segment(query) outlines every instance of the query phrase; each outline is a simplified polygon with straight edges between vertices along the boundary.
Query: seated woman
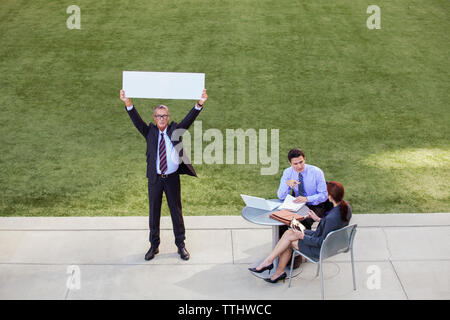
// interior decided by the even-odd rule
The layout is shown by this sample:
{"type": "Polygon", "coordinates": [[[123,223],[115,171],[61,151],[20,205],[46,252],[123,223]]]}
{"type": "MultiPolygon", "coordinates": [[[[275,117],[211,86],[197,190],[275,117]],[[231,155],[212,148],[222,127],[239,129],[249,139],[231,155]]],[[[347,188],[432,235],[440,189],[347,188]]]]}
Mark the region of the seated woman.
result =
{"type": "Polygon", "coordinates": [[[351,208],[347,202],[343,199],[344,193],[344,189],[341,183],[334,181],[327,182],[328,197],[333,206],[331,210],[325,214],[323,218],[319,218],[311,209],[306,216],[320,223],[315,231],[309,230],[305,230],[304,234],[298,230],[289,229],[285,232],[269,256],[265,259],[255,268],[249,268],[250,271],[260,273],[266,270],[271,270],[273,267],[273,262],[279,255],[278,267],[272,277],[265,279],[268,282],[275,283],[280,280],[284,280],[287,276],[285,269],[287,265],[290,261],[293,248],[311,257],[319,259],[321,245],[327,235],[331,232],[341,228],[347,226],[351,217],[351,208]]]}

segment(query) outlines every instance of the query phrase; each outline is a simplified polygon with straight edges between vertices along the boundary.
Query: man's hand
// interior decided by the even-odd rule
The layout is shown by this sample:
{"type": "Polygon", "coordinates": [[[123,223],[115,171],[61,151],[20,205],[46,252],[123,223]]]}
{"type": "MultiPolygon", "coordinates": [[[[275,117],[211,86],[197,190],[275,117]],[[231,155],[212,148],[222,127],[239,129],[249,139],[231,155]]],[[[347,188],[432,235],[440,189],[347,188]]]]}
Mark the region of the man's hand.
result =
{"type": "Polygon", "coordinates": [[[299,184],[299,181],[295,180],[291,179],[293,180],[287,180],[286,183],[290,188],[294,188],[295,186],[299,184]]]}
{"type": "Polygon", "coordinates": [[[207,92],[206,94],[207,89],[204,89],[202,93],[202,97],[201,98],[197,103],[197,104],[199,107],[203,107],[203,105],[206,101],[208,98],[207,92]]]}
{"type": "Polygon", "coordinates": [[[133,104],[132,103],[131,100],[125,96],[125,92],[122,88],[122,90],[120,90],[120,100],[122,100],[128,108],[129,107],[133,104]]]}
{"type": "Polygon", "coordinates": [[[307,198],[302,196],[299,196],[295,198],[293,202],[296,203],[300,203],[307,202],[307,198]]]}

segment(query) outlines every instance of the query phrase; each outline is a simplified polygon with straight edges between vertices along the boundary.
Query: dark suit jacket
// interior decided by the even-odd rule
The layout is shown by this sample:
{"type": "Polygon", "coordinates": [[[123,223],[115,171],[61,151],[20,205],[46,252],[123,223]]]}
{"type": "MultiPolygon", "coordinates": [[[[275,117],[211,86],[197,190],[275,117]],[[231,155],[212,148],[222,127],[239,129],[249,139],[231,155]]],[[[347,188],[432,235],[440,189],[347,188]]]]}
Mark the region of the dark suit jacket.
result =
{"type": "Polygon", "coordinates": [[[299,249],[303,252],[307,253],[309,250],[315,257],[319,257],[320,253],[320,249],[323,242],[326,236],[331,232],[347,226],[350,220],[352,215],[352,211],[350,205],[348,206],[347,221],[346,222],[342,221],[340,214],[340,206],[335,207],[323,218],[321,220],[315,231],[305,230],[304,239],[299,241],[299,249]],[[304,245],[308,246],[307,250],[304,250],[300,247],[304,245]]]}
{"type": "MultiPolygon", "coordinates": [[[[147,178],[149,179],[149,183],[155,183],[157,178],[156,164],[157,156],[158,138],[159,130],[156,125],[150,122],[148,125],[143,121],[135,107],[131,111],[127,111],[133,123],[138,130],[145,138],[147,143],[147,149],[146,153],[147,159],[147,178]]],[[[176,134],[180,137],[176,139],[179,141],[172,141],[172,135],[176,129],[183,129],[187,130],[194,121],[201,111],[202,110],[196,110],[194,106],[183,120],[179,123],[172,121],[167,128],[167,133],[171,140],[176,150],[180,150],[179,155],[181,158],[184,153],[180,133],[176,134]],[[181,143],[181,145],[177,145],[181,143]]],[[[190,161],[185,161],[189,163],[186,163],[184,161],[180,163],[177,173],[182,174],[187,174],[193,176],[197,176],[193,167],[190,163],[190,161]]]]}

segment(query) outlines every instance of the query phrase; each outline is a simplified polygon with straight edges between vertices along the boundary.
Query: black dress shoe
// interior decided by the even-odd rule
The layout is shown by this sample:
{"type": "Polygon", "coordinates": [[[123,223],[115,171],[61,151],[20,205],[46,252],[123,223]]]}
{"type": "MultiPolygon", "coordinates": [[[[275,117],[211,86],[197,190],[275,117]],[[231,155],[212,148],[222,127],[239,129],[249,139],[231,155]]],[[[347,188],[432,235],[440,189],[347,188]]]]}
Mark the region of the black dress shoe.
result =
{"type": "Polygon", "coordinates": [[[283,280],[284,283],[284,281],[287,276],[286,272],[285,272],[282,274],[277,278],[273,280],[270,279],[272,278],[269,278],[263,279],[267,282],[271,283],[275,283],[279,281],[279,280],[283,280]]]}
{"type": "Polygon", "coordinates": [[[148,261],[154,258],[155,255],[159,253],[159,249],[160,248],[156,247],[157,248],[151,247],[148,251],[145,256],[145,260],[148,261]]]}
{"type": "Polygon", "coordinates": [[[178,254],[180,255],[181,259],[185,260],[189,260],[190,256],[190,255],[186,248],[184,247],[178,247],[178,254]]]}
{"type": "Polygon", "coordinates": [[[273,263],[269,265],[264,267],[259,270],[257,270],[255,266],[255,268],[248,268],[249,271],[257,273],[261,273],[265,271],[265,270],[269,270],[270,271],[273,267],[274,266],[273,263]]]}

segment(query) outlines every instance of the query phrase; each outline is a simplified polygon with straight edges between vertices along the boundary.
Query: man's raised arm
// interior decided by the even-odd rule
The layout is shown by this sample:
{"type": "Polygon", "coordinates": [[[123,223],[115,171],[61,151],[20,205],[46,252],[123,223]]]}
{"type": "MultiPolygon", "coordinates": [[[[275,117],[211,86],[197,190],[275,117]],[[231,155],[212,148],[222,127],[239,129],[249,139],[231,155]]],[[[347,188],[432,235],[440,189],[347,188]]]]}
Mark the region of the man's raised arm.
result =
{"type": "Polygon", "coordinates": [[[205,88],[202,93],[202,95],[201,99],[197,102],[195,106],[178,125],[177,128],[181,128],[187,130],[194,121],[203,107],[205,102],[208,98],[208,96],[205,88]]]}
{"type": "Polygon", "coordinates": [[[129,115],[133,123],[140,133],[145,137],[147,136],[148,132],[148,126],[142,119],[137,111],[134,107],[130,99],[126,97],[125,93],[124,89],[120,90],[120,99],[124,102],[129,115]]]}

